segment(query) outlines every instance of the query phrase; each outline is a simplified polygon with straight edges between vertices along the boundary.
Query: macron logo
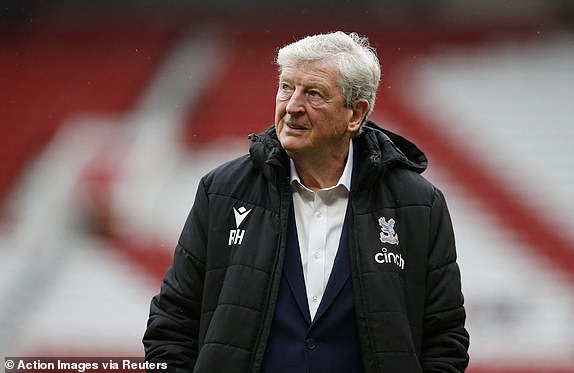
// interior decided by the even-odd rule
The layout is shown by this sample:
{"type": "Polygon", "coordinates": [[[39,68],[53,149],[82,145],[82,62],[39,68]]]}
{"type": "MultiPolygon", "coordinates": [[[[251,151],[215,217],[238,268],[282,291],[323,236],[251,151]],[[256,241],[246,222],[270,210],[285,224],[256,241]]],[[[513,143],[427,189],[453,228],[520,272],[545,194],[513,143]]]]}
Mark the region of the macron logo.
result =
{"type": "Polygon", "coordinates": [[[228,245],[240,245],[242,242],[245,233],[245,229],[239,229],[240,225],[252,210],[247,210],[243,205],[237,209],[233,208],[236,225],[236,229],[231,229],[229,233],[228,245]]]}
{"type": "Polygon", "coordinates": [[[234,214],[235,216],[236,226],[238,229],[240,225],[252,210],[248,210],[243,206],[242,206],[237,209],[233,208],[234,214]]]}

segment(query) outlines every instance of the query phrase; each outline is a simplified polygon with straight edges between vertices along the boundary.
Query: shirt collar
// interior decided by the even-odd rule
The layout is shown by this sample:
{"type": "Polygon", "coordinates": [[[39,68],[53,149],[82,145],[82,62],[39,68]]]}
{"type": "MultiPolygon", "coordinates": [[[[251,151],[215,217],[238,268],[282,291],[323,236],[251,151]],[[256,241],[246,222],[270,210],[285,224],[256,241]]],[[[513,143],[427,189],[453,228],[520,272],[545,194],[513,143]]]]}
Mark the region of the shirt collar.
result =
{"type": "MultiPolygon", "coordinates": [[[[342,174],[337,184],[336,185],[325,189],[332,189],[337,187],[341,185],[345,187],[349,192],[351,189],[351,179],[353,168],[353,141],[351,140],[349,144],[349,150],[345,166],[342,174]]],[[[301,181],[296,169],[293,159],[290,158],[290,180],[292,184],[295,182],[303,187],[307,189],[301,181]]]]}

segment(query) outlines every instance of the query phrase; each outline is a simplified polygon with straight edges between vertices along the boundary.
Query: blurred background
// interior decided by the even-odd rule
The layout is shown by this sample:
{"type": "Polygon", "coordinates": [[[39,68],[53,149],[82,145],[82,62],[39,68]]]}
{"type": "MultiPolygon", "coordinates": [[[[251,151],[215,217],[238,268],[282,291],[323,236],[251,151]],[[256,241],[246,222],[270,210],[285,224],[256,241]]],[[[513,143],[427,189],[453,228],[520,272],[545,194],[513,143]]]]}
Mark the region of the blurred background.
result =
{"type": "Polygon", "coordinates": [[[445,192],[454,223],[471,335],[471,372],[550,373],[574,372],[574,2],[566,0],[387,0],[266,2],[257,0],[231,1],[36,1],[0,1],[0,352],[5,356],[141,356],[150,298],[157,293],[193,199],[199,178],[216,165],[248,151],[247,134],[261,132],[272,124],[277,74],[273,61],[277,48],[307,34],[337,30],[354,31],[369,37],[382,62],[383,79],[373,120],[417,143],[431,159],[427,177],[445,192]]]}

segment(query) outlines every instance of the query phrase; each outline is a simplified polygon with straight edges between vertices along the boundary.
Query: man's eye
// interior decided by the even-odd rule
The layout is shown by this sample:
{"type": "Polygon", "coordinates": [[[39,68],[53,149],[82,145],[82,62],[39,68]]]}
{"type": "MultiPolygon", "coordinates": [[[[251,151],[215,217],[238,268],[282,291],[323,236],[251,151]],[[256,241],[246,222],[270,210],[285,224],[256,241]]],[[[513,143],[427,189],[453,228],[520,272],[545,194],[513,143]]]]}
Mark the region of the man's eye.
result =
{"type": "Polygon", "coordinates": [[[310,96],[315,97],[321,97],[321,95],[318,91],[314,90],[310,90],[308,93],[310,96]]]}

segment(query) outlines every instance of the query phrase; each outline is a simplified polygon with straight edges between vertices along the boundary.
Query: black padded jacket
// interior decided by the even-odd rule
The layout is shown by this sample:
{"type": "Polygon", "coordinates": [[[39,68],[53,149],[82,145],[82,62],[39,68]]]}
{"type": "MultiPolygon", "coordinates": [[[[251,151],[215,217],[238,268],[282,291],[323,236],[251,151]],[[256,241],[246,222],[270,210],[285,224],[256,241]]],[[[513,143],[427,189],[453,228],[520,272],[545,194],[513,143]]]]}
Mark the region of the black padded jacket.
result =
{"type": "MultiPolygon", "coordinates": [[[[288,157],[278,142],[274,128],[259,135],[251,135],[250,153],[220,166],[203,177],[199,185],[194,203],[178,242],[172,265],[166,274],[160,293],[152,299],[149,320],[143,339],[147,362],[167,362],[172,371],[216,373],[223,372],[259,372],[274,312],[283,262],[288,213],[291,201],[288,157]]],[[[364,368],[366,373],[445,372],[463,372],[468,364],[469,336],[465,328],[465,312],[452,225],[442,193],[419,174],[427,167],[427,158],[416,146],[403,138],[368,122],[362,134],[354,139],[356,176],[349,198],[350,250],[356,319],[364,368]]]]}

